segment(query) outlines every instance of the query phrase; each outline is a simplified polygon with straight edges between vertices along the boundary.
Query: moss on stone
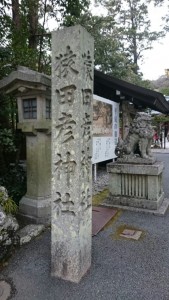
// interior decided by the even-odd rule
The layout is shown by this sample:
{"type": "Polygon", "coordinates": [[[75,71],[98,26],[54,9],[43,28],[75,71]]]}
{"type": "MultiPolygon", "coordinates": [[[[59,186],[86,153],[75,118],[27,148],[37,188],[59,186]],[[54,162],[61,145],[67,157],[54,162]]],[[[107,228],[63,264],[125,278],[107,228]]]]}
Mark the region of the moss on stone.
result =
{"type": "Polygon", "coordinates": [[[100,205],[107,196],[108,198],[109,192],[109,190],[108,189],[104,189],[104,190],[97,194],[93,196],[92,201],[92,205],[97,206],[95,205],[100,205]]]}
{"type": "Polygon", "coordinates": [[[117,221],[117,219],[121,216],[122,212],[121,210],[117,210],[117,208],[114,209],[118,211],[117,212],[111,219],[104,227],[103,230],[108,228],[112,226],[115,221],[117,221]]]}

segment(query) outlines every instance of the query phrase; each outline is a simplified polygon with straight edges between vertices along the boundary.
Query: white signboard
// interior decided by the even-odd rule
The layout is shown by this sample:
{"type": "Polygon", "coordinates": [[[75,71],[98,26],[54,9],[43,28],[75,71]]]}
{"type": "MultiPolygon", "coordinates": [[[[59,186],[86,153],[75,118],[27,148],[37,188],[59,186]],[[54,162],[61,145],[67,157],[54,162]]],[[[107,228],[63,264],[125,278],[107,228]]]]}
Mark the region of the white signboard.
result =
{"type": "Polygon", "coordinates": [[[115,102],[109,100],[96,95],[93,95],[93,148],[92,163],[94,164],[103,161],[112,159],[116,157],[114,151],[115,151],[115,147],[118,141],[119,133],[119,104],[115,102]]]}

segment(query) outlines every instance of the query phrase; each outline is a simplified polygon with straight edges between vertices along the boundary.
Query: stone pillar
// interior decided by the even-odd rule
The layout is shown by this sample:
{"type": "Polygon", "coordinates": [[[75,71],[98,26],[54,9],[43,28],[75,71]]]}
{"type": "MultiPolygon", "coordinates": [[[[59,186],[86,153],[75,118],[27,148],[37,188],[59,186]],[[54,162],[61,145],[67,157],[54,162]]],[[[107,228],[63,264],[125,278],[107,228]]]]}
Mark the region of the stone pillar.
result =
{"type": "Polygon", "coordinates": [[[92,151],[92,140],[91,136],[92,114],[93,78],[93,60],[94,44],[93,39],[87,31],[78,25],[53,32],[52,37],[52,215],[51,224],[52,228],[51,251],[51,275],[59,277],[74,282],[79,282],[81,278],[89,268],[91,264],[91,235],[92,213],[91,201],[92,189],[92,165],[91,161],[92,151]]]}
{"type": "MultiPolygon", "coordinates": [[[[47,131],[51,129],[40,129],[40,131],[34,128],[37,126],[32,127],[27,124],[22,125],[22,130],[26,135],[26,142],[27,164],[27,191],[25,196],[23,196],[19,204],[19,210],[20,216],[23,216],[25,220],[28,220],[32,222],[37,223],[50,224],[51,212],[51,137],[49,132],[49,135],[47,131]]],[[[46,125],[47,128],[51,128],[49,123],[48,126],[46,125]]]]}

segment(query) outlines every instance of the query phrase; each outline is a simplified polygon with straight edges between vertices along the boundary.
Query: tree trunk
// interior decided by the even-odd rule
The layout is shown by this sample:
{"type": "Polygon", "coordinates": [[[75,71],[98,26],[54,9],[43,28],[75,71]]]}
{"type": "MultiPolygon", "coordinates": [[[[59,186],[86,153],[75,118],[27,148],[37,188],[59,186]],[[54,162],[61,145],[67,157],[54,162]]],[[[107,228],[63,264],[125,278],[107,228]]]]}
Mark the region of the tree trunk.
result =
{"type": "Polygon", "coordinates": [[[133,50],[132,48],[133,60],[134,64],[133,69],[132,67],[134,73],[137,74],[138,72],[138,62],[137,45],[137,38],[136,40],[137,32],[137,27],[135,21],[135,14],[134,7],[132,1],[129,0],[129,4],[131,17],[131,28],[133,33],[132,42],[132,46],[133,50]]]}
{"type": "Polygon", "coordinates": [[[41,62],[42,56],[43,43],[44,37],[45,27],[46,17],[46,13],[47,5],[46,7],[47,1],[48,0],[45,0],[44,3],[44,10],[43,21],[41,33],[39,46],[40,49],[39,50],[38,66],[38,72],[41,72],[42,66],[41,62]]]}
{"type": "Polygon", "coordinates": [[[19,31],[21,26],[20,15],[19,4],[19,0],[12,0],[12,17],[14,28],[17,31],[19,31]]]}
{"type": "Polygon", "coordinates": [[[29,48],[36,50],[37,48],[37,42],[38,24],[38,16],[39,0],[29,0],[28,3],[29,12],[28,13],[29,33],[29,48]]]}

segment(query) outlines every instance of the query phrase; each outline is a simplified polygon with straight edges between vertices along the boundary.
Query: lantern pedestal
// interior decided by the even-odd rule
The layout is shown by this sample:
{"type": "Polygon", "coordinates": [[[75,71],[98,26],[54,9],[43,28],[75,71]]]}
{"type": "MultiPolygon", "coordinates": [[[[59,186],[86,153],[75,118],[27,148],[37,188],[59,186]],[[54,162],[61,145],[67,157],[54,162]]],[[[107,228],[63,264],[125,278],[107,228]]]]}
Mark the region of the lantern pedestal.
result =
{"type": "Polygon", "coordinates": [[[22,129],[26,134],[27,163],[27,192],[25,196],[21,200],[19,204],[19,210],[20,214],[32,222],[37,223],[50,224],[51,210],[51,175],[51,137],[49,133],[49,127],[46,126],[46,131],[41,127],[41,131],[37,131],[34,126],[32,132],[30,132],[24,123],[24,128],[21,124],[22,129]]]}

